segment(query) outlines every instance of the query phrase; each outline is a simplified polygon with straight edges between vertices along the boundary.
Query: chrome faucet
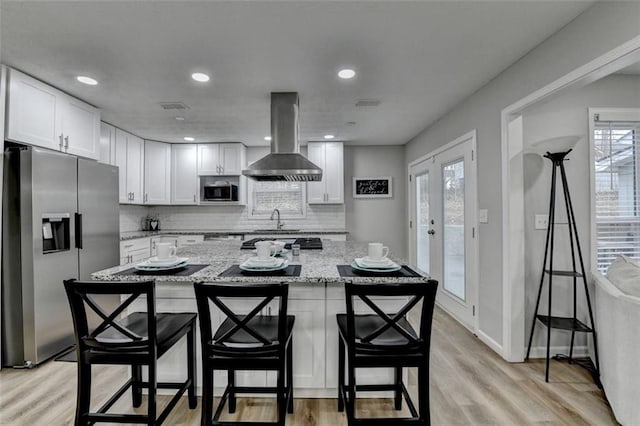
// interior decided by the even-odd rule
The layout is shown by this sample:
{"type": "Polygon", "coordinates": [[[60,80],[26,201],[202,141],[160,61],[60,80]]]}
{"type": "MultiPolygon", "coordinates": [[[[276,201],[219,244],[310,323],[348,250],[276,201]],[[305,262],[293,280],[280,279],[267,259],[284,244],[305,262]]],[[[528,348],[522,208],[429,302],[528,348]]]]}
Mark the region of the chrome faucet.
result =
{"type": "Polygon", "coordinates": [[[284,222],[281,222],[280,217],[280,213],[279,209],[275,208],[272,213],[270,217],[270,220],[274,220],[274,216],[277,212],[277,230],[281,230],[283,228],[284,224],[284,222]]]}

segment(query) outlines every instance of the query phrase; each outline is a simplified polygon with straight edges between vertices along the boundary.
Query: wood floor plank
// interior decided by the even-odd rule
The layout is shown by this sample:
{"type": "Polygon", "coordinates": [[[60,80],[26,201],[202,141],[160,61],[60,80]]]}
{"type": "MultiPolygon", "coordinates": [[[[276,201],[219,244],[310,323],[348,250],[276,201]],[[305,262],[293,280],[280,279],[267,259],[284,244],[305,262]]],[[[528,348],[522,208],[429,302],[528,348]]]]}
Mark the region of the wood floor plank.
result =
{"type": "MultiPolygon", "coordinates": [[[[437,425],[617,425],[602,391],[597,388],[587,372],[579,366],[553,361],[550,383],[544,383],[544,361],[536,360],[521,364],[508,364],[440,309],[435,310],[432,339],[430,393],[432,424],[437,425]]],[[[60,362],[48,362],[32,370],[3,369],[0,373],[0,425],[73,425],[76,391],[76,367],[74,363],[60,362]]],[[[346,425],[346,415],[337,412],[337,399],[295,399],[294,413],[287,416],[287,426],[346,425]]],[[[93,372],[93,384],[92,407],[98,407],[126,379],[126,367],[96,366],[93,372]]],[[[223,415],[226,420],[274,420],[276,415],[275,401],[270,398],[239,398],[236,413],[223,415]]],[[[395,412],[392,399],[372,399],[357,400],[358,416],[409,416],[405,403],[401,412],[395,412]]],[[[197,410],[189,410],[186,398],[182,398],[165,423],[178,426],[194,426],[200,424],[200,400],[197,410]]],[[[145,413],[146,401],[137,409],[132,409],[130,395],[126,394],[112,410],[135,413],[145,413]]],[[[411,372],[409,390],[416,404],[415,372],[411,372]]],[[[170,398],[159,395],[159,405],[164,406],[170,398]]]]}

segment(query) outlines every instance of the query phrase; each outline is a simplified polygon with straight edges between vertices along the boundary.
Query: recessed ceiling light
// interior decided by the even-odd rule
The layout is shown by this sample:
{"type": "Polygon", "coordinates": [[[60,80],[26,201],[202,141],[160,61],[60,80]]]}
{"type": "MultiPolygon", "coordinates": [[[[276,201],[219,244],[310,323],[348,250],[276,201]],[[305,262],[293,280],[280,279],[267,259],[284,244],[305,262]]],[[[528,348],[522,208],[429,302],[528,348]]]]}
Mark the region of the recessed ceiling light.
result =
{"type": "Polygon", "coordinates": [[[347,69],[342,69],[338,72],[338,76],[343,79],[349,79],[353,78],[356,74],[356,72],[352,69],[345,68],[347,69]]]}
{"type": "Polygon", "coordinates": [[[195,140],[195,138],[193,137],[185,136],[183,139],[186,141],[191,142],[195,140]]]}
{"type": "Polygon", "coordinates": [[[98,83],[98,81],[93,78],[86,76],[77,76],[76,79],[80,82],[87,85],[97,85],[98,83]]]}
{"type": "Polygon", "coordinates": [[[185,119],[186,118],[182,116],[178,116],[174,118],[179,121],[184,121],[185,119]]]}
{"type": "Polygon", "coordinates": [[[266,141],[271,141],[272,139],[272,137],[270,136],[265,136],[264,139],[266,141]]]}
{"type": "Polygon", "coordinates": [[[208,82],[210,79],[209,75],[202,73],[194,73],[190,76],[196,81],[201,82],[208,82]]]}
{"type": "Polygon", "coordinates": [[[323,138],[328,139],[334,139],[335,137],[335,135],[329,134],[323,136],[325,137],[323,138]]]}

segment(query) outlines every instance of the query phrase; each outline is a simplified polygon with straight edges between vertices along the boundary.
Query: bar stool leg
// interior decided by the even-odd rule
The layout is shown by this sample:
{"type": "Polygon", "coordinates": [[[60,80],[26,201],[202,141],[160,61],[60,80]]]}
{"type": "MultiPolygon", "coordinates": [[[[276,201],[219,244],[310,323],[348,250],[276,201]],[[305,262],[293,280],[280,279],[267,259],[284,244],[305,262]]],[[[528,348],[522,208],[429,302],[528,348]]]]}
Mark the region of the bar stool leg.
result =
{"type": "Polygon", "coordinates": [[[356,375],[355,366],[354,368],[351,363],[347,368],[348,372],[347,386],[348,390],[346,394],[346,403],[347,417],[349,423],[355,419],[356,411],[356,375]]]}
{"type": "Polygon", "coordinates": [[[430,414],[429,381],[429,370],[428,359],[425,366],[418,367],[418,387],[419,409],[419,417],[423,425],[430,425],[430,414]]]}
{"type": "Polygon", "coordinates": [[[157,378],[156,365],[155,360],[151,361],[148,367],[148,381],[149,385],[148,390],[148,425],[151,426],[156,424],[157,408],[157,403],[156,399],[157,391],[157,378]]]}
{"type": "Polygon", "coordinates": [[[284,426],[287,408],[287,404],[285,382],[285,376],[284,365],[281,365],[277,372],[277,401],[278,417],[277,424],[283,426],[284,426]]]}
{"type": "Polygon", "coordinates": [[[235,383],[235,370],[230,369],[227,374],[228,378],[229,393],[228,402],[228,413],[235,413],[236,409],[235,383]]]}
{"type": "Polygon", "coordinates": [[[211,423],[213,415],[213,376],[214,372],[210,368],[208,360],[206,358],[203,363],[203,373],[202,396],[201,426],[206,426],[211,423]]]}
{"type": "Polygon", "coordinates": [[[394,404],[396,410],[401,410],[402,408],[402,367],[395,367],[395,383],[394,404]]]}
{"type": "Polygon", "coordinates": [[[132,365],[131,368],[133,382],[132,385],[132,403],[133,407],[140,407],[142,400],[142,388],[140,385],[142,378],[141,365],[132,365]]]}
{"type": "Polygon", "coordinates": [[[338,373],[338,411],[343,413],[345,402],[343,396],[345,381],[345,348],[344,343],[340,337],[338,337],[339,358],[338,373]]]}
{"type": "Polygon", "coordinates": [[[288,402],[288,413],[294,413],[294,404],[293,381],[292,367],[293,361],[293,341],[291,340],[288,347],[287,354],[286,366],[287,370],[287,383],[288,389],[287,389],[289,401],[288,402]]]}
{"type": "Polygon", "coordinates": [[[88,414],[90,410],[91,386],[91,365],[83,363],[81,360],[78,360],[77,394],[76,415],[75,417],[76,421],[76,425],[89,424],[83,420],[84,416],[88,414]]]}
{"type": "Polygon", "coordinates": [[[188,388],[188,396],[189,408],[192,409],[196,408],[197,404],[196,387],[196,375],[195,371],[196,359],[196,351],[195,328],[195,319],[191,328],[187,335],[187,346],[188,344],[187,353],[188,379],[190,380],[190,384],[188,388]]]}

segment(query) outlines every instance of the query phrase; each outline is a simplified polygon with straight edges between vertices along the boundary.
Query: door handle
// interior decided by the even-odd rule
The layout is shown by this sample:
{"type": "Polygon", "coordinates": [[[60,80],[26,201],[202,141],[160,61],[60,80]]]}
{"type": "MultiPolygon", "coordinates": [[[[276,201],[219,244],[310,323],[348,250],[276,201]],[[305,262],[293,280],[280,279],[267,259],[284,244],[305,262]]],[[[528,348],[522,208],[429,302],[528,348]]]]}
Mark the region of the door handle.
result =
{"type": "Polygon", "coordinates": [[[426,232],[430,235],[435,235],[435,230],[431,229],[426,232]]]}
{"type": "Polygon", "coordinates": [[[82,231],[82,214],[80,213],[75,213],[75,242],[76,248],[81,249],[83,248],[82,231]]]}
{"type": "Polygon", "coordinates": [[[193,201],[195,204],[196,200],[196,196],[194,193],[193,197],[193,201]]]}
{"type": "Polygon", "coordinates": [[[64,138],[65,142],[65,151],[67,151],[69,147],[69,136],[67,136],[64,138]]]}
{"type": "Polygon", "coordinates": [[[145,193],[144,198],[144,202],[147,202],[148,200],[148,195],[149,194],[145,193]]]}
{"type": "Polygon", "coordinates": [[[61,151],[63,148],[63,139],[64,135],[61,133],[59,137],[59,147],[61,151]]]}

